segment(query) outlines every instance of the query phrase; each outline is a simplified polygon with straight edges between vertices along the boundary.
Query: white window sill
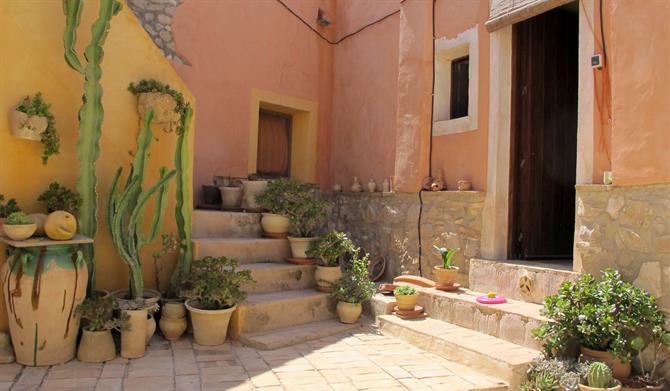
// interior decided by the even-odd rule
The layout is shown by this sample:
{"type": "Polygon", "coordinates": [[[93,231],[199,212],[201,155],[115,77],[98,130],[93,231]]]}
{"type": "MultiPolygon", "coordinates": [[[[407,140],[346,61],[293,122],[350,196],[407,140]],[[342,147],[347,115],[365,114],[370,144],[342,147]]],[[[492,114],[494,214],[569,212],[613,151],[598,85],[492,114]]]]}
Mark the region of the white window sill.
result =
{"type": "Polygon", "coordinates": [[[476,121],[472,121],[471,116],[467,116],[449,120],[438,121],[433,123],[433,129],[432,136],[438,136],[447,135],[460,133],[477,130],[477,126],[476,121]]]}

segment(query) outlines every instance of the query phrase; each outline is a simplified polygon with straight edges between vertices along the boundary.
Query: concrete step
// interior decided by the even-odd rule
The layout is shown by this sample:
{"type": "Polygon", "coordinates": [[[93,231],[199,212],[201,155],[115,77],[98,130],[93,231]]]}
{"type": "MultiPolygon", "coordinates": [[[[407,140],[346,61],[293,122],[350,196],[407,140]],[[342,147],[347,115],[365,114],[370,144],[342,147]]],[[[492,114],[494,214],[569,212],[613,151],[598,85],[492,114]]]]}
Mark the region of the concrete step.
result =
{"type": "Polygon", "coordinates": [[[261,237],[263,232],[260,223],[261,213],[232,212],[213,210],[193,210],[192,234],[194,238],[202,238],[249,237],[261,237]]]}
{"type": "MultiPolygon", "coordinates": [[[[540,325],[545,319],[540,313],[542,306],[537,304],[524,302],[508,299],[508,303],[496,305],[486,305],[476,302],[476,297],[482,295],[482,293],[463,289],[459,292],[444,292],[427,288],[421,288],[418,302],[425,310],[431,318],[444,321],[485,334],[502,339],[509,342],[535,350],[541,350],[541,343],[533,338],[532,331],[540,325]]],[[[392,313],[395,302],[394,297],[377,294],[372,300],[373,315],[378,316],[392,313]]]]}
{"type": "Polygon", "coordinates": [[[315,284],[314,274],[315,270],[315,266],[311,265],[297,265],[285,263],[254,263],[241,265],[240,270],[250,270],[253,278],[256,283],[248,286],[244,286],[243,290],[251,294],[266,293],[282,291],[314,288],[315,284]]]}
{"type": "Polygon", "coordinates": [[[526,371],[530,362],[539,355],[538,351],[524,347],[484,334],[462,327],[438,320],[428,318],[420,320],[403,320],[393,315],[381,315],[379,319],[381,331],[385,334],[400,338],[420,348],[474,369],[483,374],[500,380],[508,384],[510,390],[518,390],[520,384],[526,379],[526,371]]]}
{"type": "Polygon", "coordinates": [[[201,238],[193,240],[194,257],[197,259],[207,256],[225,256],[229,258],[237,259],[240,264],[250,263],[271,262],[284,262],[291,254],[288,240],[284,239],[250,238],[201,238]]]}
{"type": "Polygon", "coordinates": [[[319,292],[312,289],[302,289],[249,295],[246,301],[235,312],[231,320],[230,332],[232,337],[237,338],[243,334],[255,333],[283,328],[332,319],[336,317],[334,300],[330,299],[328,294],[319,292]]]}
{"type": "Polygon", "coordinates": [[[360,324],[345,324],[335,320],[327,320],[323,321],[315,322],[273,330],[255,333],[244,334],[240,335],[239,340],[245,345],[262,350],[273,350],[298,344],[317,339],[323,338],[355,329],[360,327],[360,324]]]}
{"type": "Polygon", "coordinates": [[[484,292],[492,290],[509,298],[532,303],[542,304],[546,296],[556,294],[561,284],[568,281],[576,281],[581,275],[572,271],[570,262],[515,261],[494,261],[478,259],[472,259],[470,263],[469,288],[475,291],[484,292]]]}

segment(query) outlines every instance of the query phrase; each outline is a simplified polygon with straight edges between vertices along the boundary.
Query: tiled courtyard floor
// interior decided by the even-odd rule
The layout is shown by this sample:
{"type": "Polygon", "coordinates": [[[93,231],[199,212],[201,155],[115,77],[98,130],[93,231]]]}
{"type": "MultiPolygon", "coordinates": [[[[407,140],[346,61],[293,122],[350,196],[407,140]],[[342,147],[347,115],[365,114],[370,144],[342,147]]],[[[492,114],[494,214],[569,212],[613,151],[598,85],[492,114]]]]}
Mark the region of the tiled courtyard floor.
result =
{"type": "Polygon", "coordinates": [[[400,390],[446,390],[451,391],[477,389],[495,390],[490,379],[483,378],[469,368],[458,365],[416,348],[397,339],[381,335],[372,327],[368,326],[358,331],[304,343],[296,346],[273,351],[260,351],[230,343],[217,347],[205,347],[193,344],[187,336],[172,344],[156,336],[145,357],[133,360],[119,359],[103,364],[85,364],[75,360],[63,365],[46,368],[24,368],[17,364],[0,365],[0,389],[5,390],[137,390],[141,391],[198,390],[227,390],[231,391],[254,390],[264,391],[377,390],[391,391],[400,390]]]}

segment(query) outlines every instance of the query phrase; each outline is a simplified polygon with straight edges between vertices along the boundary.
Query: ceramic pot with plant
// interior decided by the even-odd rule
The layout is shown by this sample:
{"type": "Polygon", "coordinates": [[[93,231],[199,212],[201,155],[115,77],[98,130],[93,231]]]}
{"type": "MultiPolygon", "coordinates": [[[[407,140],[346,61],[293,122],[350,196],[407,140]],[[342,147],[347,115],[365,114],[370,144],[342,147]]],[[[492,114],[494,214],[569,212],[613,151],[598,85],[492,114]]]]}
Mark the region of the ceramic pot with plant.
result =
{"type": "Polygon", "coordinates": [[[261,205],[256,201],[257,197],[265,191],[268,185],[268,181],[263,179],[258,178],[256,174],[251,174],[253,175],[249,175],[248,179],[241,181],[243,190],[243,202],[242,204],[243,208],[251,210],[261,210],[261,205]]]}
{"type": "Polygon", "coordinates": [[[621,388],[621,382],[613,377],[612,371],[608,365],[602,362],[594,362],[590,364],[585,384],[579,384],[579,391],[619,391],[621,388]]]}
{"type": "Polygon", "coordinates": [[[136,299],[134,300],[125,300],[121,301],[117,300],[123,318],[127,320],[128,327],[121,330],[121,356],[125,358],[139,358],[145,355],[147,344],[147,330],[151,328],[147,326],[150,311],[156,310],[156,307],[151,307],[142,299],[136,299]]]}
{"type": "Polygon", "coordinates": [[[291,233],[288,238],[293,258],[308,258],[307,252],[313,242],[317,240],[316,235],[323,225],[325,221],[327,204],[317,193],[317,189],[311,189],[305,184],[298,184],[294,192],[287,195],[286,206],[285,212],[289,218],[291,227],[291,233]]]}
{"type": "Polygon", "coordinates": [[[344,269],[342,277],[334,284],[331,296],[339,302],[336,307],[339,319],[343,323],[352,324],[357,322],[362,312],[362,303],[370,299],[375,294],[375,287],[373,282],[369,280],[368,273],[368,254],[359,258],[357,255],[344,265],[344,269]]]}
{"type": "Polygon", "coordinates": [[[190,108],[189,104],[185,100],[182,93],[176,90],[156,79],[143,79],[136,83],[132,83],[128,86],[128,90],[138,97],[138,111],[142,120],[148,116],[149,112],[153,112],[154,124],[162,127],[164,131],[169,132],[175,131],[178,134],[184,133],[185,119],[190,108]]]}
{"type": "Polygon", "coordinates": [[[238,209],[241,207],[243,194],[243,189],[238,186],[223,186],[219,188],[221,195],[221,203],[223,209],[238,209]]]}
{"type": "Polygon", "coordinates": [[[414,311],[416,306],[419,294],[415,287],[408,286],[405,285],[397,287],[394,291],[394,294],[398,310],[405,311],[414,311]]]}
{"type": "Polygon", "coordinates": [[[453,265],[453,258],[459,250],[458,248],[448,249],[443,247],[433,246],[435,250],[439,253],[442,259],[442,265],[434,267],[435,278],[440,285],[452,286],[457,282],[458,278],[459,268],[453,265]]]}
{"type": "Polygon", "coordinates": [[[28,239],[35,233],[37,226],[34,221],[27,216],[24,212],[14,212],[8,216],[4,223],[3,228],[4,232],[11,240],[20,241],[28,239]]]}
{"type": "Polygon", "coordinates": [[[58,182],[52,182],[47,189],[39,195],[37,201],[44,203],[47,209],[47,213],[51,213],[57,211],[65,211],[75,216],[78,215],[79,209],[82,203],[82,199],[78,193],[60,185],[58,182]]]}
{"type": "Polygon", "coordinates": [[[323,292],[332,292],[334,284],[342,277],[342,266],[350,259],[358,255],[359,250],[347,236],[345,233],[332,230],[321,236],[314,242],[306,253],[306,257],[315,258],[318,260],[315,273],[316,289],[323,292]]]}
{"type": "Polygon", "coordinates": [[[21,211],[16,200],[12,198],[5,203],[4,201],[5,199],[3,194],[0,194],[0,236],[5,236],[3,228],[4,223],[7,217],[13,213],[21,211]]]}
{"type": "Polygon", "coordinates": [[[41,93],[38,93],[32,97],[27,96],[16,108],[11,114],[12,133],[15,137],[35,141],[39,141],[43,144],[42,163],[46,165],[50,156],[59,153],[60,149],[60,140],[55,125],[54,117],[50,110],[50,105],[43,100],[41,93]]]}
{"type": "Polygon", "coordinates": [[[82,320],[82,334],[77,353],[77,359],[84,362],[97,363],[108,361],[116,358],[116,350],[111,332],[111,330],[116,330],[121,331],[128,328],[126,313],[121,312],[119,318],[114,318],[111,314],[118,309],[118,303],[110,296],[93,295],[77,307],[76,311],[82,320]]]}
{"type": "Polygon", "coordinates": [[[159,323],[160,330],[165,338],[170,341],[177,341],[186,330],[188,325],[186,318],[186,311],[184,302],[177,300],[166,300],[163,304],[161,312],[161,317],[159,323]]]}
{"type": "Polygon", "coordinates": [[[519,391],[536,391],[540,390],[563,391],[576,391],[580,382],[583,382],[587,375],[589,366],[588,363],[581,363],[571,358],[551,358],[540,356],[531,361],[530,366],[526,373],[528,378],[519,386],[519,391]]]}
{"type": "Polygon", "coordinates": [[[230,319],[238,304],[246,299],[246,293],[240,289],[242,285],[253,283],[250,270],[237,271],[238,264],[236,260],[223,257],[207,257],[193,261],[190,272],[184,278],[180,292],[180,296],[187,299],[185,305],[189,312],[193,328],[194,341],[200,345],[213,346],[220,345],[225,342],[230,319]]]}
{"type": "Polygon", "coordinates": [[[278,178],[278,179],[270,181],[265,191],[258,195],[256,198],[257,203],[268,212],[262,214],[261,224],[266,236],[274,238],[286,238],[288,234],[291,222],[289,218],[295,195],[303,191],[303,185],[295,180],[284,178],[278,178]]]}
{"type": "Polygon", "coordinates": [[[670,333],[661,327],[655,327],[649,332],[645,333],[645,336],[638,336],[632,339],[630,343],[630,347],[637,352],[638,367],[640,375],[635,377],[624,383],[622,390],[636,390],[659,391],[663,390],[663,380],[670,376],[670,371],[661,372],[660,368],[667,368],[667,364],[670,359],[669,351],[670,345],[670,333]],[[651,356],[647,356],[643,355],[643,351],[648,348],[651,352],[651,356]],[[646,362],[645,357],[649,357],[651,362],[646,362]]]}

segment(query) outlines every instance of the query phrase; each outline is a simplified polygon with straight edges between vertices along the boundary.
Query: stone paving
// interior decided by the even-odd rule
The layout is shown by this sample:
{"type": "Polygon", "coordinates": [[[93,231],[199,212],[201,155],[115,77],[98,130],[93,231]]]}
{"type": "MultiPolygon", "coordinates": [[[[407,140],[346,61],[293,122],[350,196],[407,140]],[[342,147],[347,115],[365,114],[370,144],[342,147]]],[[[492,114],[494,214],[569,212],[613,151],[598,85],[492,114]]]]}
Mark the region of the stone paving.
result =
{"type": "Polygon", "coordinates": [[[15,364],[0,365],[0,390],[83,390],[110,391],[115,390],[168,391],[172,390],[291,391],[401,390],[505,390],[506,388],[464,366],[453,363],[394,338],[382,335],[373,326],[367,326],[361,330],[321,339],[274,351],[261,351],[229,343],[216,347],[206,347],[193,344],[187,335],[174,344],[155,336],[144,358],[130,360],[119,358],[104,364],[86,364],[74,360],[63,365],[50,367],[25,367],[15,364]]]}

